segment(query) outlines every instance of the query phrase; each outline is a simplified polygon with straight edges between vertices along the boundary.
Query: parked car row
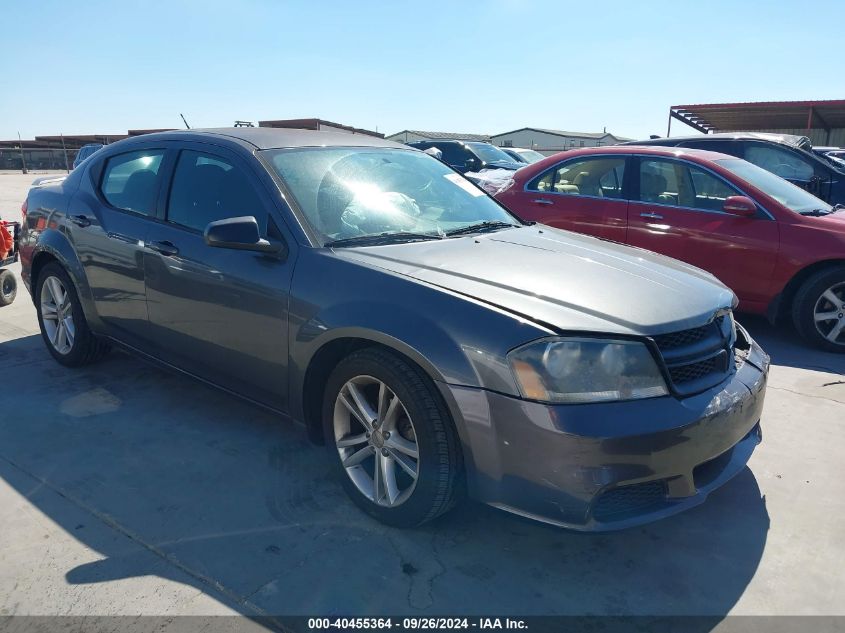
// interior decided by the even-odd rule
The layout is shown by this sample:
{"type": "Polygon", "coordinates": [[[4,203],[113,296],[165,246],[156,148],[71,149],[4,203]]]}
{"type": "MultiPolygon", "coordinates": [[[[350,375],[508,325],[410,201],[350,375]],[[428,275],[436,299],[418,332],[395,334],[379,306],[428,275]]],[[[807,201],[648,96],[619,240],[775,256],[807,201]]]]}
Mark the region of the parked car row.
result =
{"type": "Polygon", "coordinates": [[[545,156],[535,150],[522,148],[506,147],[502,147],[501,149],[517,161],[522,163],[529,164],[534,163],[545,158],[545,156]]]}
{"type": "MultiPolygon", "coordinates": [[[[639,524],[692,508],[744,468],[761,437],[760,422],[769,365],[768,356],[733,318],[736,295],[711,274],[679,260],[559,228],[554,223],[622,242],[635,233],[664,232],[674,248],[688,235],[674,230],[685,210],[705,207],[714,225],[750,223],[740,231],[743,246],[763,251],[757,232],[778,231],[791,221],[811,235],[814,221],[836,235],[832,217],[805,217],[793,211],[822,204],[790,184],[781,203],[745,162],[707,153],[660,149],[615,148],[561,154],[522,168],[499,199],[519,210],[514,214],[454,170],[422,151],[366,135],[264,128],[155,133],[118,142],[97,151],[66,178],[42,183],[28,193],[19,243],[23,280],[32,296],[45,346],[56,361],[71,368],[96,361],[113,345],[203,380],[305,424],[311,437],[327,446],[337,476],[356,505],[392,525],[416,525],[446,512],[466,493],[498,508],[578,530],[611,530],[639,524]],[[574,203],[582,220],[560,222],[571,214],[561,201],[574,203]],[[627,208],[646,221],[631,230],[627,208]],[[524,222],[527,211],[552,225],[524,222]]],[[[479,163],[498,164],[497,153],[465,143],[479,163]]],[[[760,274],[767,269],[761,252],[751,258],[760,274]]],[[[722,255],[745,267],[738,248],[722,255]]]]}
{"type": "Polygon", "coordinates": [[[506,153],[502,149],[485,142],[465,142],[454,140],[428,140],[408,143],[408,146],[425,151],[434,148],[441,151],[441,160],[459,173],[476,172],[486,169],[498,169],[515,170],[523,166],[524,162],[506,153]]]}
{"type": "Polygon", "coordinates": [[[813,146],[812,151],[834,165],[839,170],[845,171],[845,149],[837,147],[813,146]]]}

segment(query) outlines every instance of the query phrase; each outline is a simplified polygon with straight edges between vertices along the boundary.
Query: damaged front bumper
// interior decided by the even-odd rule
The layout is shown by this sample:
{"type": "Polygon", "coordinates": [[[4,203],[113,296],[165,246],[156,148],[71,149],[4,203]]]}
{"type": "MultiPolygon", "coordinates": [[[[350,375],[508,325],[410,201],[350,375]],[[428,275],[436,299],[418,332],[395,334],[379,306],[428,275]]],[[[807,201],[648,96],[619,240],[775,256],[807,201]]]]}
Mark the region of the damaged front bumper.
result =
{"type": "Polygon", "coordinates": [[[708,495],[742,470],[761,439],[760,420],[770,359],[748,336],[749,348],[737,358],[737,369],[719,386],[688,398],[663,397],[637,401],[572,405],[546,405],[478,389],[443,385],[462,416],[462,432],[471,494],[483,502],[524,516],[578,530],[596,531],[620,529],[650,522],[703,503],[708,495]]]}

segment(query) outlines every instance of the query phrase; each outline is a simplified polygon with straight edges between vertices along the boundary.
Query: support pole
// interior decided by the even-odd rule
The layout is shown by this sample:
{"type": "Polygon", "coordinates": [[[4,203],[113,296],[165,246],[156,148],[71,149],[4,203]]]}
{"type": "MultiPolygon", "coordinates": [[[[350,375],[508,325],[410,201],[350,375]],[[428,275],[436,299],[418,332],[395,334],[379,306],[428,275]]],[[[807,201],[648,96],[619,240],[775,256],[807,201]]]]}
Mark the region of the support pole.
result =
{"type": "Polygon", "coordinates": [[[63,137],[63,133],[60,133],[64,157],[65,166],[66,168],[66,172],[68,173],[70,172],[67,153],[65,142],[63,137]]]}
{"type": "Polygon", "coordinates": [[[18,132],[19,143],[22,165],[22,174],[27,174],[28,172],[26,168],[25,159],[23,148],[22,140],[21,139],[20,132],[18,132]]]}

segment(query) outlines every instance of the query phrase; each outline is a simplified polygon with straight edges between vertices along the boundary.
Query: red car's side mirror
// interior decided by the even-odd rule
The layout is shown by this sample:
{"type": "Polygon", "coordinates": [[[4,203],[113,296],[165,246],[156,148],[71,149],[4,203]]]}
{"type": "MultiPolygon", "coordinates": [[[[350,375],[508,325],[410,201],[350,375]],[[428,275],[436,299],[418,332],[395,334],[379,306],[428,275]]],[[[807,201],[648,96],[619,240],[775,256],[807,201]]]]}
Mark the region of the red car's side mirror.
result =
{"type": "Polygon", "coordinates": [[[757,212],[757,206],[753,200],[745,196],[730,196],[725,201],[723,205],[723,211],[735,215],[746,217],[754,216],[757,212]]]}

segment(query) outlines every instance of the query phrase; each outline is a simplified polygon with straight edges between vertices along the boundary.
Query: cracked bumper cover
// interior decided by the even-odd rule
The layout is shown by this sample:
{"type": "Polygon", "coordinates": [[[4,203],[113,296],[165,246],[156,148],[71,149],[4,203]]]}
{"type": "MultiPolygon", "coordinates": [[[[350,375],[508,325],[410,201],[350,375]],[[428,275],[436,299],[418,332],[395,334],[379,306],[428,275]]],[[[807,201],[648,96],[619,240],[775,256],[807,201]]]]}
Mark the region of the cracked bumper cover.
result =
{"type": "Polygon", "coordinates": [[[741,472],[762,437],[759,425],[770,359],[753,340],[745,360],[726,382],[705,392],[683,399],[665,397],[627,402],[574,405],[543,405],[483,390],[445,385],[463,417],[463,436],[471,495],[481,501],[524,516],[578,530],[595,531],[619,529],[653,521],[703,503],[708,494],[741,472]]]}

